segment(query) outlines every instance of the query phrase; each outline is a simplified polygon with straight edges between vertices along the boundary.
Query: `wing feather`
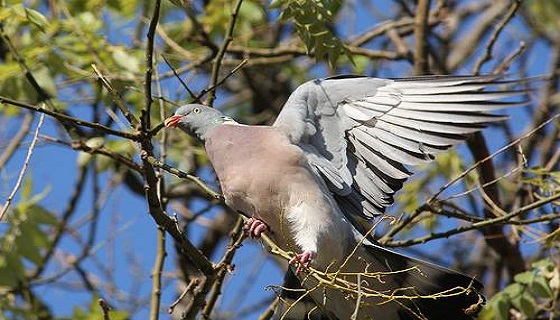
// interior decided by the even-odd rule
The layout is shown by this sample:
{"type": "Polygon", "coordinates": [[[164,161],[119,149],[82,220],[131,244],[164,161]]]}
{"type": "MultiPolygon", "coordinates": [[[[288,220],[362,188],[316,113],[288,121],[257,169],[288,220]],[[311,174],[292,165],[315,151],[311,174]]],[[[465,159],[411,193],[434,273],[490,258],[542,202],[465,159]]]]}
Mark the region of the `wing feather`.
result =
{"type": "Polygon", "coordinates": [[[465,139],[470,134],[480,130],[489,124],[505,120],[506,117],[490,114],[494,110],[525,105],[526,90],[511,89],[526,80],[499,81],[497,76],[432,76],[395,79],[381,79],[362,77],[345,76],[314,80],[301,85],[290,97],[274,125],[305,151],[310,164],[325,181],[345,215],[353,222],[368,219],[384,212],[385,208],[393,203],[393,197],[411,174],[407,166],[428,162],[436,155],[465,139]]]}

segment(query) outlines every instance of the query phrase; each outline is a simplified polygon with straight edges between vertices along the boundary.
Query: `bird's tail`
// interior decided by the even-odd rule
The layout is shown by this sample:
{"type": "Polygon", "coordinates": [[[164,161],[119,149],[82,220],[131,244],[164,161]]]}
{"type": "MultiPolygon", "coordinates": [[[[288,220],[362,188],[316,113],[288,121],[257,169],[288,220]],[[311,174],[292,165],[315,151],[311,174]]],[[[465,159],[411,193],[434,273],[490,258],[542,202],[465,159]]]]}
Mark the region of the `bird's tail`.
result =
{"type": "Polygon", "coordinates": [[[484,304],[485,298],[480,292],[483,287],[481,283],[466,275],[428,262],[402,255],[373,244],[364,246],[369,255],[366,259],[371,266],[375,266],[378,272],[385,270],[387,278],[380,280],[398,288],[393,288],[393,296],[403,296],[398,301],[402,309],[398,311],[401,319],[473,319],[484,304]]]}

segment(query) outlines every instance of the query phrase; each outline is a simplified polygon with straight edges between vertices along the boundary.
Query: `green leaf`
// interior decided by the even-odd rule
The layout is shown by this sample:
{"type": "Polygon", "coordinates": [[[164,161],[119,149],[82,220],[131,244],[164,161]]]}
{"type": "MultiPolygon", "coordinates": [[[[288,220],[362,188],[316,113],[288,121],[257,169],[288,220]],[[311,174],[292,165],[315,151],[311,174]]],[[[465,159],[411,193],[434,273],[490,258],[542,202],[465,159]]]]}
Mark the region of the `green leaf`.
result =
{"type": "Polygon", "coordinates": [[[102,21],[97,18],[93,13],[87,11],[82,13],[77,16],[77,19],[85,30],[83,31],[96,31],[102,27],[103,25],[102,21]]]}
{"type": "Polygon", "coordinates": [[[122,68],[134,74],[140,72],[140,61],[135,57],[127,53],[124,48],[118,47],[114,47],[112,51],[112,57],[115,63],[122,68]]]}
{"type": "Polygon", "coordinates": [[[130,318],[130,316],[128,313],[128,312],[121,310],[113,310],[109,311],[109,316],[111,320],[126,320],[130,318]]]}
{"type": "Polygon", "coordinates": [[[57,87],[52,76],[50,72],[46,67],[42,67],[32,72],[40,87],[48,94],[52,97],[55,97],[57,94],[57,87]]]}
{"type": "Polygon", "coordinates": [[[10,251],[4,250],[7,249],[3,247],[4,251],[3,255],[5,258],[5,271],[0,269],[0,274],[5,274],[12,279],[3,279],[7,285],[14,286],[19,282],[19,279],[23,279],[25,276],[25,269],[21,260],[21,258],[17,252],[13,248],[9,248],[10,251]]]}
{"type": "Polygon", "coordinates": [[[58,220],[56,216],[51,212],[41,206],[36,204],[32,204],[27,209],[29,213],[30,217],[35,223],[40,224],[44,224],[53,226],[58,224],[58,220]]]}
{"type": "Polygon", "coordinates": [[[489,305],[488,305],[483,308],[483,309],[478,315],[478,320],[492,320],[496,319],[496,316],[493,308],[489,305]]]}
{"type": "Polygon", "coordinates": [[[33,9],[27,8],[25,8],[25,12],[28,19],[31,22],[35,25],[43,32],[45,32],[45,27],[47,27],[49,23],[45,16],[39,12],[33,9]]]}
{"type": "Polygon", "coordinates": [[[8,257],[4,254],[0,255],[0,287],[11,287],[9,288],[16,286],[18,281],[16,280],[19,278],[13,275],[19,270],[13,270],[10,266],[8,262],[8,257]]]}
{"type": "Polygon", "coordinates": [[[32,194],[33,188],[33,183],[31,177],[31,175],[26,175],[22,183],[21,188],[21,192],[20,196],[21,198],[20,202],[25,202],[30,199],[32,194]]]}
{"type": "Polygon", "coordinates": [[[534,299],[529,295],[528,294],[524,294],[517,297],[511,301],[512,305],[519,311],[528,318],[531,319],[535,314],[536,307],[536,303],[534,299]]]}
{"type": "Polygon", "coordinates": [[[522,294],[525,289],[525,286],[519,283],[512,283],[502,290],[502,293],[510,297],[511,298],[513,298],[521,294],[522,294]]]}
{"type": "Polygon", "coordinates": [[[12,14],[21,18],[26,18],[27,16],[25,9],[23,5],[24,4],[16,4],[11,7],[12,14]]]}
{"type": "Polygon", "coordinates": [[[531,271],[527,271],[515,275],[514,277],[514,281],[518,283],[526,284],[530,284],[534,279],[535,278],[535,274],[531,271]]]}
{"type": "Polygon", "coordinates": [[[77,165],[81,168],[82,168],[88,165],[92,157],[92,155],[88,153],[81,151],[79,151],[77,157],[77,165]]]}
{"type": "Polygon", "coordinates": [[[552,272],[555,266],[553,262],[551,260],[547,259],[542,259],[531,264],[532,268],[539,269],[546,272],[552,272]]]}
{"type": "Polygon", "coordinates": [[[265,15],[261,7],[255,3],[251,2],[248,1],[243,3],[240,9],[239,15],[249,22],[254,22],[261,21],[264,17],[265,15]]]}
{"type": "Polygon", "coordinates": [[[545,298],[553,298],[553,292],[550,287],[548,281],[545,277],[540,276],[536,277],[535,277],[534,281],[530,284],[529,288],[531,292],[540,297],[545,298]]]}
{"type": "Polygon", "coordinates": [[[305,45],[308,53],[314,51],[316,60],[325,60],[332,66],[334,66],[342,52],[352,61],[350,52],[346,50],[340,39],[330,30],[329,25],[332,24],[341,6],[341,1],[319,0],[313,1],[290,1],[273,3],[273,6],[280,6],[285,8],[280,15],[280,19],[285,21],[293,19],[294,24],[301,39],[305,45]]]}
{"type": "MultiPolygon", "coordinates": [[[[46,186],[40,193],[33,195],[31,195],[32,189],[29,185],[29,190],[22,191],[20,200],[18,204],[17,205],[17,210],[18,210],[23,213],[27,214],[28,208],[32,205],[40,201],[46,197],[50,191],[51,190],[51,186],[46,186]]],[[[29,175],[29,179],[31,179],[31,175],[29,175]]],[[[28,179],[26,178],[27,179],[23,181],[25,182],[28,179]]]]}
{"type": "Polygon", "coordinates": [[[135,13],[137,12],[136,8],[138,4],[138,0],[129,0],[125,1],[119,0],[107,0],[107,1],[106,5],[112,9],[118,12],[118,14],[123,15],[126,17],[130,17],[135,13]]]}
{"type": "Polygon", "coordinates": [[[77,320],[83,320],[87,318],[87,313],[82,309],[78,307],[74,307],[73,312],[72,319],[77,320]]]}
{"type": "MultiPolygon", "coordinates": [[[[78,154],[77,159],[77,163],[79,167],[83,167],[88,165],[93,156],[92,154],[86,152],[80,151],[78,154]]],[[[85,145],[93,149],[99,148],[105,145],[105,139],[102,137],[93,137],[95,138],[88,139],[85,143],[85,145]]]]}
{"type": "Polygon", "coordinates": [[[17,76],[21,74],[21,70],[18,64],[14,62],[9,62],[3,61],[0,65],[0,80],[5,80],[12,77],[17,76]]]}
{"type": "Polygon", "coordinates": [[[509,320],[509,313],[510,303],[509,299],[500,299],[495,302],[494,307],[494,311],[496,318],[494,319],[499,320],[509,320]]]}
{"type": "Polygon", "coordinates": [[[20,233],[15,239],[15,243],[17,252],[23,257],[37,265],[41,262],[40,247],[36,245],[37,234],[42,231],[34,225],[29,223],[23,223],[19,225],[20,233]]]}

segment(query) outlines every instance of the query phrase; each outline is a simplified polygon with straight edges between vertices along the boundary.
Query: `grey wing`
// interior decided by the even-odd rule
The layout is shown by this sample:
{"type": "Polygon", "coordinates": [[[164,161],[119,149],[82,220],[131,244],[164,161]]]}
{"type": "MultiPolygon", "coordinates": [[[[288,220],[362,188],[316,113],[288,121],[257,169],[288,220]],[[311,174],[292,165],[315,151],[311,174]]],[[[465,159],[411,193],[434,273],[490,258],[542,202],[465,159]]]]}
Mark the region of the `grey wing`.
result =
{"type": "Polygon", "coordinates": [[[521,81],[497,81],[495,76],[432,76],[389,80],[364,77],[342,77],[313,80],[298,87],[287,102],[274,125],[285,132],[294,144],[298,145],[305,151],[310,163],[326,182],[344,213],[351,221],[356,222],[358,217],[368,219],[384,212],[385,208],[393,203],[393,196],[411,174],[407,167],[432,160],[434,156],[465,139],[467,135],[480,130],[490,123],[503,120],[504,117],[488,114],[493,110],[526,104],[523,99],[526,90],[510,90],[511,85],[521,81]]]}

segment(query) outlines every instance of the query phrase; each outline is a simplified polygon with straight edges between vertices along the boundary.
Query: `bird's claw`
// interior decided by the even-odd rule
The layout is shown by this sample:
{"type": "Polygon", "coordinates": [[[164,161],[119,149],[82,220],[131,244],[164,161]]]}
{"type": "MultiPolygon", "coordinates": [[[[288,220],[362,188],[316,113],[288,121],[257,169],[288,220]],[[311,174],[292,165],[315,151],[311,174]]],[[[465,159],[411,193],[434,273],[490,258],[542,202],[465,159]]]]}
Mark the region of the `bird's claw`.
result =
{"type": "Polygon", "coordinates": [[[244,229],[246,233],[247,234],[252,238],[260,238],[262,233],[267,230],[268,230],[268,228],[267,224],[263,221],[257,218],[251,217],[245,223],[244,229]]]}
{"type": "Polygon", "coordinates": [[[312,251],[307,250],[302,253],[298,254],[295,255],[289,262],[289,264],[296,267],[296,275],[299,275],[304,269],[309,267],[311,263],[315,258],[316,257],[316,253],[312,251]]]}

